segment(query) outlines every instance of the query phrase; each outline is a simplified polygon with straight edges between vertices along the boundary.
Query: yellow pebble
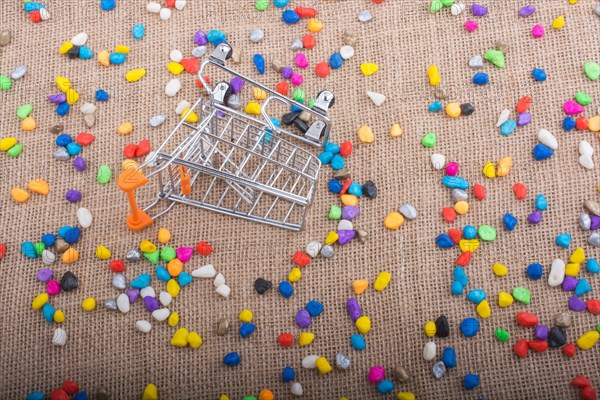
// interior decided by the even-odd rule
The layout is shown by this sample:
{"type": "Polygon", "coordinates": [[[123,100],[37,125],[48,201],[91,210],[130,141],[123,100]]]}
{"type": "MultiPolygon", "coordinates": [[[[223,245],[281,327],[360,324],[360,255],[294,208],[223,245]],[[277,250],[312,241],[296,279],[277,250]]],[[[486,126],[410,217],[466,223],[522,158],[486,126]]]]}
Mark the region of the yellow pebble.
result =
{"type": "Polygon", "coordinates": [[[371,322],[368,316],[362,316],[357,319],[355,323],[356,327],[360,333],[365,334],[366,334],[370,331],[371,327],[371,322]]]}
{"type": "Polygon", "coordinates": [[[158,234],[158,239],[160,243],[165,244],[171,239],[171,235],[170,231],[165,228],[160,228],[158,234]]]}
{"type": "Polygon", "coordinates": [[[562,29],[563,28],[565,23],[565,19],[562,15],[558,17],[552,22],[552,28],[558,30],[562,29]]]}
{"type": "Polygon", "coordinates": [[[63,93],[67,93],[67,92],[71,87],[71,83],[69,79],[65,77],[59,76],[55,79],[55,81],[58,87],[63,93]]]}
{"type": "Polygon", "coordinates": [[[600,132],[600,115],[598,115],[591,117],[588,121],[588,129],[592,132],[600,132]]]}
{"type": "Polygon", "coordinates": [[[142,252],[147,253],[152,253],[157,250],[157,247],[151,242],[147,240],[143,240],[142,242],[141,240],[139,247],[142,252]]]}
{"type": "Polygon", "coordinates": [[[257,87],[254,87],[253,90],[253,95],[256,100],[265,100],[267,96],[266,92],[262,89],[257,87]]]}
{"type": "Polygon", "coordinates": [[[111,253],[109,249],[102,245],[99,245],[96,250],[96,257],[102,260],[106,260],[110,259],[111,255],[111,253]]]}
{"type": "Polygon", "coordinates": [[[426,335],[426,336],[431,337],[435,336],[437,329],[434,321],[429,321],[425,324],[424,329],[424,331],[426,335]]]}
{"type": "Polygon", "coordinates": [[[345,194],[341,196],[341,201],[343,205],[348,206],[357,206],[358,202],[358,200],[357,196],[350,194],[345,194]]]}
{"type": "Polygon", "coordinates": [[[379,274],[375,281],[374,285],[374,289],[377,291],[383,291],[388,285],[391,280],[391,275],[389,272],[385,271],[379,274]]]}
{"type": "Polygon", "coordinates": [[[504,265],[499,263],[495,263],[493,266],[493,271],[496,276],[503,276],[507,275],[508,271],[508,268],[504,265]]]}
{"type": "Polygon", "coordinates": [[[169,316],[168,321],[168,325],[172,327],[176,327],[179,322],[179,317],[178,313],[174,312],[169,316]]]}
{"type": "Polygon", "coordinates": [[[297,282],[301,279],[302,275],[300,268],[296,267],[290,271],[290,272],[288,276],[288,280],[293,283],[297,282]]]}
{"type": "Polygon", "coordinates": [[[47,293],[43,293],[35,297],[35,298],[32,303],[32,307],[34,310],[38,310],[42,308],[47,303],[49,299],[49,295],[47,293]]]}
{"type": "Polygon", "coordinates": [[[174,298],[180,293],[181,288],[177,281],[173,279],[170,279],[167,283],[166,288],[167,292],[174,298]]]}
{"type": "Polygon", "coordinates": [[[474,252],[479,248],[480,242],[476,239],[471,239],[469,240],[465,239],[461,239],[459,242],[459,246],[462,252],[467,252],[465,251],[474,252]]]}
{"type": "Polygon", "coordinates": [[[65,42],[60,46],[59,50],[59,54],[66,54],[75,46],[70,42],[65,42]]]}
{"type": "Polygon", "coordinates": [[[358,136],[359,140],[363,143],[373,143],[375,138],[372,129],[368,126],[364,125],[359,128],[358,132],[358,136]]]}
{"type": "Polygon", "coordinates": [[[397,400],[415,400],[415,395],[411,392],[399,392],[397,395],[397,400]]]}
{"type": "Polygon", "coordinates": [[[21,123],[21,127],[23,131],[31,131],[35,130],[37,126],[35,121],[32,117],[28,117],[24,119],[23,119],[21,123]]]}
{"type": "Polygon", "coordinates": [[[378,71],[379,69],[378,65],[374,63],[362,63],[360,67],[362,73],[366,76],[368,76],[372,75],[378,71]]]}
{"type": "Polygon", "coordinates": [[[513,296],[509,293],[505,292],[500,292],[498,296],[498,305],[503,308],[507,307],[513,304],[514,300],[513,296]]]}
{"type": "Polygon", "coordinates": [[[252,101],[248,103],[245,108],[245,112],[250,115],[259,115],[261,112],[261,108],[259,103],[252,101]]]}
{"type": "Polygon", "coordinates": [[[5,151],[5,152],[9,150],[16,145],[17,141],[17,139],[13,137],[10,137],[0,140],[0,151],[5,151]]]}
{"type": "Polygon", "coordinates": [[[22,203],[26,202],[29,198],[29,194],[26,190],[19,188],[13,188],[11,191],[11,195],[16,202],[22,203]]]}
{"type": "Polygon", "coordinates": [[[198,333],[191,331],[187,337],[188,344],[189,344],[191,348],[198,348],[203,344],[203,340],[202,339],[199,335],[198,333]]]}
{"type": "Polygon", "coordinates": [[[252,311],[245,309],[241,311],[239,315],[239,319],[243,322],[244,322],[248,323],[252,321],[253,317],[253,315],[252,311]]]}
{"type": "Polygon", "coordinates": [[[230,400],[228,396],[224,394],[222,394],[219,398],[219,400],[230,400]]]}
{"type": "Polygon", "coordinates": [[[583,249],[579,247],[575,249],[575,250],[570,257],[570,261],[573,263],[580,264],[584,262],[585,260],[585,253],[583,249]]]}
{"type": "Polygon", "coordinates": [[[117,132],[122,135],[127,135],[133,132],[133,125],[129,122],[124,122],[124,123],[120,125],[117,129],[117,132]]]}
{"type": "Polygon", "coordinates": [[[469,208],[469,206],[468,202],[467,202],[463,200],[456,202],[454,206],[454,210],[460,215],[464,215],[468,212],[469,208]]]}
{"type": "Polygon", "coordinates": [[[393,137],[398,137],[402,136],[403,132],[401,126],[400,128],[399,124],[393,124],[390,131],[390,136],[393,137]]]}
{"type": "Polygon", "coordinates": [[[441,80],[441,78],[437,66],[433,65],[430,65],[428,69],[428,74],[429,82],[431,86],[436,86],[440,84],[441,80]]]}
{"type": "Polygon", "coordinates": [[[82,303],[82,308],[87,311],[89,312],[93,311],[96,307],[96,301],[95,299],[90,297],[91,298],[86,298],[82,303]]]}
{"type": "Polygon", "coordinates": [[[385,219],[384,222],[385,227],[391,230],[396,230],[402,225],[404,221],[404,217],[398,212],[395,212],[395,211],[388,214],[385,219]]]}
{"type": "Polygon", "coordinates": [[[565,275],[568,276],[576,277],[578,274],[580,270],[580,264],[576,263],[570,263],[566,265],[565,270],[565,275]]]}
{"type": "Polygon", "coordinates": [[[486,319],[490,317],[491,313],[491,309],[488,302],[484,299],[476,308],[476,310],[478,314],[481,318],[486,319]]]}
{"type": "Polygon", "coordinates": [[[66,264],[70,264],[74,263],[79,260],[78,259],[78,251],[71,247],[65,251],[62,256],[62,261],[66,264]]]}
{"type": "Polygon", "coordinates": [[[308,30],[313,33],[318,32],[322,30],[324,25],[322,21],[316,18],[310,18],[308,22],[308,30]]]}
{"type": "Polygon", "coordinates": [[[60,323],[64,322],[65,318],[65,317],[64,313],[60,310],[56,310],[54,314],[53,319],[55,323],[60,323]]]}
{"type": "Polygon", "coordinates": [[[445,109],[448,116],[452,118],[458,118],[461,114],[461,109],[459,103],[454,102],[448,104],[445,109]]]}
{"type": "Polygon", "coordinates": [[[128,47],[124,45],[117,45],[115,49],[115,53],[119,53],[123,54],[128,55],[130,51],[129,47],[128,47]]]}
{"type": "Polygon", "coordinates": [[[491,179],[495,178],[497,174],[495,165],[491,162],[487,162],[483,168],[483,175],[490,179],[491,179]]]}
{"type": "Polygon", "coordinates": [[[144,390],[142,397],[142,400],[158,400],[158,391],[157,387],[153,384],[148,384],[144,390]]]}
{"type": "Polygon", "coordinates": [[[332,367],[328,361],[325,357],[319,357],[316,361],[316,367],[321,374],[324,375],[332,371],[332,367]]]}
{"type": "Polygon", "coordinates": [[[330,245],[335,244],[333,243],[337,242],[339,235],[334,231],[330,231],[327,235],[325,239],[325,244],[330,245]]]}
{"type": "Polygon", "coordinates": [[[170,73],[174,75],[178,75],[182,73],[184,70],[185,69],[183,65],[179,63],[175,62],[170,62],[167,66],[167,68],[170,73]]]}
{"type": "Polygon", "coordinates": [[[49,187],[48,183],[44,180],[38,178],[38,179],[33,180],[28,183],[28,189],[33,192],[39,194],[44,195],[48,195],[49,191],[49,187]]]}
{"type": "Polygon", "coordinates": [[[110,54],[108,51],[104,50],[99,52],[97,58],[101,65],[108,67],[110,64],[110,54]]]}
{"type": "Polygon", "coordinates": [[[134,160],[129,159],[125,159],[122,163],[122,168],[123,170],[127,170],[131,168],[137,169],[139,166],[139,164],[134,160]]]}
{"type": "Polygon", "coordinates": [[[171,339],[170,344],[173,346],[180,347],[184,347],[188,345],[188,339],[189,331],[185,328],[179,328],[173,335],[171,339]]]}
{"type": "Polygon", "coordinates": [[[190,113],[190,108],[185,108],[182,114],[183,115],[184,115],[188,114],[186,118],[185,119],[186,122],[192,123],[196,123],[199,121],[199,117],[197,113],[193,111],[191,112],[190,113]],[[188,113],[189,111],[189,115],[188,113]]]}
{"type": "Polygon", "coordinates": [[[505,157],[499,160],[496,172],[496,176],[501,177],[507,176],[509,174],[510,170],[513,165],[513,162],[511,157],[505,157]]]}
{"type": "Polygon", "coordinates": [[[78,92],[74,89],[70,88],[66,93],[67,102],[69,105],[73,105],[74,104],[79,100],[79,96],[78,92]]]}
{"type": "Polygon", "coordinates": [[[316,336],[312,333],[308,332],[304,332],[300,334],[298,341],[300,346],[303,347],[308,345],[312,343],[315,337],[316,336]]]}
{"type": "Polygon", "coordinates": [[[130,71],[126,73],[126,80],[129,82],[136,82],[142,79],[146,74],[146,70],[142,68],[138,69],[135,69],[130,71]]]}
{"type": "Polygon", "coordinates": [[[596,343],[600,338],[600,334],[597,330],[593,330],[585,333],[577,340],[577,346],[583,350],[588,350],[596,344],[596,343]]]}
{"type": "Polygon", "coordinates": [[[353,287],[356,294],[359,295],[363,293],[368,287],[369,286],[369,282],[366,280],[354,280],[353,283],[353,287]]]}
{"type": "Polygon", "coordinates": [[[579,1],[577,0],[569,0],[569,4],[572,4],[573,5],[577,3],[579,1]]]}

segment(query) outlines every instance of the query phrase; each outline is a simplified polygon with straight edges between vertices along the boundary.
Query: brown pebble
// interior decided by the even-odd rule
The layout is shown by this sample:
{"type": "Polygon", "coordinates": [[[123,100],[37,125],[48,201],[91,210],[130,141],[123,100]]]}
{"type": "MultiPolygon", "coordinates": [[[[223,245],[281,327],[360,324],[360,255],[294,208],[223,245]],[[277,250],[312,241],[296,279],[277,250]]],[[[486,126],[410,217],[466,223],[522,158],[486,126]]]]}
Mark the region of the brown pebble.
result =
{"type": "Polygon", "coordinates": [[[54,246],[57,252],[60,254],[64,253],[70,246],[65,240],[61,238],[57,238],[55,242],[54,246]]]}
{"type": "Polygon", "coordinates": [[[104,389],[98,389],[96,393],[96,400],[109,400],[110,398],[110,394],[104,389]]]}
{"type": "Polygon", "coordinates": [[[94,127],[94,126],[96,122],[96,118],[94,113],[90,114],[88,114],[84,115],[84,121],[87,127],[90,128],[94,127]]]}
{"type": "Polygon", "coordinates": [[[404,368],[400,367],[399,367],[394,369],[394,372],[398,380],[399,380],[402,382],[406,382],[410,380],[410,376],[407,371],[404,368]]]}
{"type": "Polygon", "coordinates": [[[343,40],[344,44],[349,45],[351,46],[355,44],[357,40],[358,39],[356,34],[355,33],[350,31],[346,31],[343,35],[343,40]]]}
{"type": "Polygon", "coordinates": [[[350,171],[349,171],[345,168],[340,169],[342,170],[338,170],[334,172],[333,178],[339,180],[343,180],[350,179],[351,175],[350,171]]]}
{"type": "Polygon", "coordinates": [[[555,317],[555,324],[561,327],[567,327],[571,325],[571,314],[568,312],[564,312],[557,314],[555,317]]]}
{"type": "Polygon", "coordinates": [[[1,31],[0,32],[0,46],[2,47],[6,46],[11,43],[12,37],[12,32],[9,30],[3,30],[1,31]]]}
{"type": "Polygon", "coordinates": [[[366,241],[368,237],[368,233],[365,231],[361,229],[357,229],[357,232],[359,239],[362,243],[366,242],[366,241]]]}
{"type": "Polygon", "coordinates": [[[57,124],[50,128],[50,132],[56,135],[57,135],[63,132],[64,130],[64,126],[61,124],[57,124]]]}
{"type": "Polygon", "coordinates": [[[504,53],[505,53],[508,47],[508,45],[506,42],[502,41],[497,41],[495,45],[495,49],[504,53]]]}
{"type": "Polygon", "coordinates": [[[271,64],[275,71],[279,73],[285,66],[281,61],[280,59],[276,58],[274,58],[271,63],[271,64]]]}
{"type": "Polygon", "coordinates": [[[217,335],[222,336],[226,335],[229,329],[229,322],[227,318],[222,318],[218,323],[216,331],[217,335]]]}
{"type": "Polygon", "coordinates": [[[585,209],[591,214],[596,216],[600,216],[600,204],[596,201],[591,200],[587,200],[584,204],[585,209]]]}
{"type": "Polygon", "coordinates": [[[309,122],[311,118],[311,114],[310,113],[306,111],[302,111],[297,118],[303,121],[308,123],[309,122]]]}
{"type": "Polygon", "coordinates": [[[442,87],[441,86],[437,86],[434,91],[434,97],[441,100],[449,98],[448,97],[447,91],[442,87]]]}
{"type": "Polygon", "coordinates": [[[235,64],[240,64],[241,62],[241,48],[236,46],[237,47],[232,47],[232,59],[235,64]]]}

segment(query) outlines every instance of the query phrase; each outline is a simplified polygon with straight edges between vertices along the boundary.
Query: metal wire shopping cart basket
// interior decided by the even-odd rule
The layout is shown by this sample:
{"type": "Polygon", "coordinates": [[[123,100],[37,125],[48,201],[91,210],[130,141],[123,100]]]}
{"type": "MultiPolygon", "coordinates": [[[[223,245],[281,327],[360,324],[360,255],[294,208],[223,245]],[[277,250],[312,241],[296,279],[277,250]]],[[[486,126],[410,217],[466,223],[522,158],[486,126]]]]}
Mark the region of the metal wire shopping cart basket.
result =
{"type": "Polygon", "coordinates": [[[127,169],[119,176],[119,187],[127,194],[131,211],[127,219],[127,226],[134,231],[142,230],[179,203],[292,230],[301,230],[315,191],[321,165],[319,159],[310,152],[286,140],[292,139],[321,148],[327,141],[332,127],[326,113],[335,100],[333,94],[325,90],[318,95],[311,109],[228,68],[224,62],[231,57],[232,48],[223,42],[200,67],[199,76],[208,96],[207,100],[200,97],[156,151],[140,167],[127,169]],[[263,90],[268,97],[262,102],[260,115],[252,116],[236,110],[230,84],[224,81],[211,88],[204,77],[204,70],[210,64],[254,87],[263,90]],[[276,124],[267,113],[267,108],[274,101],[306,113],[310,118],[308,123],[298,120],[290,130],[276,124]],[[153,179],[157,181],[159,194],[143,209],[138,208],[134,191],[153,179]],[[198,123],[185,122],[193,114],[198,115],[198,123]]]}

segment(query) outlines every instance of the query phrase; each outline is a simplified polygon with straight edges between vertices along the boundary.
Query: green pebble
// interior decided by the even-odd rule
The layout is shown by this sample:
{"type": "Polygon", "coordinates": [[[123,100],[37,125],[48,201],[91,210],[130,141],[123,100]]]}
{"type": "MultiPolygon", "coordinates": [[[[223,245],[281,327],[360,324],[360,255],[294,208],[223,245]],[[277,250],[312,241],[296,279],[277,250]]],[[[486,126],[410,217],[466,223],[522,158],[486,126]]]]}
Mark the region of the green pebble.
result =
{"type": "Polygon", "coordinates": [[[423,136],[422,141],[422,145],[425,147],[429,148],[433,148],[436,144],[436,137],[435,133],[431,132],[423,136]]]}
{"type": "Polygon", "coordinates": [[[143,253],[143,254],[153,265],[157,265],[159,260],[160,253],[158,249],[157,250],[151,253],[143,253]]]}
{"type": "Polygon", "coordinates": [[[23,149],[23,145],[21,144],[17,144],[7,151],[7,154],[12,157],[16,157],[20,155],[21,154],[23,149]]]}
{"type": "Polygon", "coordinates": [[[176,258],[176,250],[171,247],[164,247],[160,252],[160,256],[163,261],[168,262],[176,258]]]}
{"type": "Polygon", "coordinates": [[[336,205],[332,205],[330,209],[329,214],[328,216],[330,220],[338,220],[340,219],[342,215],[342,208],[336,205]]]}
{"type": "Polygon", "coordinates": [[[257,397],[253,396],[246,396],[242,397],[242,400],[257,400],[257,397]]]}
{"type": "Polygon", "coordinates": [[[98,172],[97,179],[100,184],[106,184],[110,182],[112,176],[112,172],[109,166],[103,164],[99,166],[98,172]]]}
{"type": "Polygon", "coordinates": [[[600,66],[598,63],[590,61],[585,63],[584,64],[583,69],[584,67],[584,72],[585,74],[590,80],[595,81],[600,77],[600,66]]]}
{"type": "Polygon", "coordinates": [[[598,324],[596,328],[596,330],[600,332],[600,324],[598,324]]]}
{"type": "Polygon", "coordinates": [[[41,256],[43,252],[46,248],[45,244],[42,242],[38,242],[34,244],[34,247],[37,255],[40,256],[41,256]]]}
{"type": "Polygon", "coordinates": [[[431,5],[429,11],[433,14],[438,12],[442,9],[443,5],[441,1],[439,0],[432,0],[431,5]]]}
{"type": "Polygon", "coordinates": [[[495,331],[495,335],[498,340],[502,342],[505,342],[509,340],[510,339],[510,335],[507,331],[502,328],[500,328],[495,331]]]}
{"type": "Polygon", "coordinates": [[[300,88],[296,88],[293,92],[293,99],[299,102],[303,102],[305,99],[306,94],[305,94],[304,90],[300,88]]]}
{"type": "Polygon", "coordinates": [[[493,50],[488,50],[484,55],[485,60],[490,62],[499,68],[504,68],[505,66],[504,53],[498,50],[492,49],[493,50]]]}
{"type": "Polygon", "coordinates": [[[442,5],[445,7],[449,7],[453,5],[456,1],[457,0],[441,0],[442,5]]]}
{"type": "Polygon", "coordinates": [[[520,302],[524,304],[529,305],[531,300],[531,296],[529,290],[523,287],[518,287],[514,289],[512,294],[515,299],[520,302]]]}
{"type": "Polygon", "coordinates": [[[22,105],[17,111],[17,116],[22,120],[23,120],[29,116],[33,110],[33,106],[32,105],[27,103],[27,104],[22,105]]]}
{"type": "Polygon", "coordinates": [[[315,99],[314,98],[310,98],[312,99],[309,99],[307,104],[308,108],[312,109],[315,103],[315,99]]]}
{"type": "Polygon", "coordinates": [[[496,230],[492,227],[488,225],[481,225],[478,230],[478,234],[481,239],[485,241],[494,241],[496,238],[497,234],[496,230]]]}
{"type": "Polygon", "coordinates": [[[268,8],[269,4],[269,0],[257,0],[255,6],[258,11],[264,11],[268,8]]]}
{"type": "Polygon", "coordinates": [[[579,91],[575,96],[575,98],[576,102],[583,106],[586,106],[590,104],[591,102],[592,101],[590,96],[586,93],[582,91],[579,91]]]}
{"type": "Polygon", "coordinates": [[[6,76],[0,75],[0,88],[4,91],[9,91],[12,87],[12,80],[6,76]]]}

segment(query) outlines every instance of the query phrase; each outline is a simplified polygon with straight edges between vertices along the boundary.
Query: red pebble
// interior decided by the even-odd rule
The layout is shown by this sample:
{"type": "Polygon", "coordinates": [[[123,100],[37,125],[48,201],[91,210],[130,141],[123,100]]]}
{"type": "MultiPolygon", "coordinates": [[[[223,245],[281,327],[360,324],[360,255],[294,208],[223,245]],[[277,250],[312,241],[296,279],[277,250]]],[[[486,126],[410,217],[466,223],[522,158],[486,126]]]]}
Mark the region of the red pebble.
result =
{"type": "Polygon", "coordinates": [[[470,262],[472,252],[467,251],[465,252],[464,252],[457,258],[456,263],[459,266],[467,266],[470,262]]]}
{"type": "Polygon", "coordinates": [[[146,155],[150,153],[151,149],[150,144],[148,140],[144,139],[145,140],[140,141],[135,152],[135,156],[137,157],[141,157],[146,155]]]}
{"type": "Polygon", "coordinates": [[[42,20],[40,11],[38,10],[34,10],[29,13],[30,20],[34,23],[38,23],[42,20]]]}
{"type": "Polygon", "coordinates": [[[328,76],[330,72],[330,68],[328,64],[325,62],[321,62],[316,65],[315,70],[316,73],[319,77],[324,78],[328,76]]]}
{"type": "Polygon", "coordinates": [[[171,9],[175,7],[175,4],[176,0],[165,0],[165,5],[170,8],[171,8],[171,9]]]}
{"type": "Polygon", "coordinates": [[[596,391],[590,386],[587,386],[582,389],[580,393],[580,397],[584,400],[595,400],[597,397],[596,391]]]}
{"type": "Polygon", "coordinates": [[[95,136],[89,133],[82,132],[77,135],[76,140],[80,145],[85,146],[89,145],[94,142],[95,138],[95,136]]]}
{"type": "Polygon", "coordinates": [[[123,151],[125,157],[131,159],[129,158],[134,158],[138,146],[134,144],[130,144],[126,146],[123,151]]]}
{"type": "Polygon", "coordinates": [[[532,103],[532,99],[528,96],[523,96],[518,102],[516,106],[516,109],[517,113],[522,113],[528,110],[528,109],[532,103]]]}
{"type": "Polygon", "coordinates": [[[297,265],[301,267],[305,267],[310,263],[311,259],[309,255],[301,251],[296,251],[294,255],[293,256],[292,262],[297,265]]]}
{"type": "Polygon", "coordinates": [[[7,249],[5,245],[6,244],[0,243],[0,261],[3,258],[6,253],[7,249]]]}
{"type": "Polygon", "coordinates": [[[516,316],[516,320],[518,324],[524,327],[532,327],[538,324],[539,320],[537,316],[534,314],[526,312],[518,312],[516,316]]]}
{"type": "Polygon", "coordinates": [[[589,386],[591,386],[591,382],[583,374],[579,374],[581,375],[577,375],[571,382],[571,385],[577,387],[583,388],[589,386]]]}
{"type": "Polygon", "coordinates": [[[450,223],[455,221],[457,217],[456,211],[452,208],[450,207],[446,207],[442,209],[442,215],[447,222],[450,223]]]}
{"type": "Polygon", "coordinates": [[[283,81],[276,85],[276,91],[281,94],[285,96],[287,96],[289,92],[289,85],[287,82],[283,81]]]}
{"type": "MultiPolygon", "coordinates": [[[[200,89],[204,89],[204,85],[203,85],[201,80],[199,79],[196,80],[196,84],[200,89]]],[[[207,84],[210,84],[210,77],[208,76],[203,76],[204,79],[207,84]]]]}
{"type": "Polygon", "coordinates": [[[379,4],[383,2],[385,0],[372,0],[373,3],[379,4]]]}
{"type": "Polygon", "coordinates": [[[189,57],[191,58],[185,58],[181,60],[181,63],[184,67],[186,71],[187,72],[191,74],[197,74],[199,70],[200,66],[200,61],[198,58],[194,57],[189,57]]]}
{"type": "Polygon", "coordinates": [[[197,246],[196,249],[196,251],[200,254],[204,256],[207,256],[213,252],[213,248],[206,242],[204,241],[200,241],[197,246]]]}
{"type": "Polygon", "coordinates": [[[588,127],[588,120],[583,116],[581,116],[576,119],[576,129],[581,130],[586,130],[588,127]]]}
{"type": "Polygon", "coordinates": [[[317,10],[313,9],[314,8],[302,7],[297,7],[293,10],[302,18],[312,18],[316,17],[317,13],[317,10]]]}
{"type": "Polygon", "coordinates": [[[600,300],[590,299],[591,300],[587,300],[586,304],[587,310],[589,313],[597,315],[600,314],[600,300]]]}
{"type": "Polygon", "coordinates": [[[49,398],[51,400],[69,400],[70,398],[68,394],[61,388],[59,388],[54,390],[50,393],[49,398]]]}
{"type": "Polygon", "coordinates": [[[114,260],[110,262],[109,267],[112,271],[116,273],[120,273],[125,271],[125,264],[120,260],[114,260]]]}
{"type": "Polygon", "coordinates": [[[574,356],[576,352],[576,347],[573,343],[569,343],[562,347],[561,351],[568,357],[570,358],[574,357],[574,356]]]}
{"type": "Polygon", "coordinates": [[[342,195],[346,193],[353,181],[349,179],[345,180],[340,191],[340,195],[342,195]]]}
{"type": "Polygon", "coordinates": [[[448,231],[448,235],[452,240],[457,245],[462,238],[463,234],[462,230],[454,229],[449,229],[448,231]]]}
{"type": "Polygon", "coordinates": [[[293,344],[294,337],[292,334],[288,333],[283,333],[279,335],[277,339],[281,347],[291,347],[293,344]]]}
{"type": "Polygon", "coordinates": [[[311,49],[315,47],[316,45],[316,40],[314,36],[315,35],[309,34],[305,34],[302,39],[304,48],[311,49]]]}
{"type": "Polygon", "coordinates": [[[347,157],[352,153],[353,147],[352,143],[349,141],[344,141],[340,146],[340,155],[343,157],[347,157]]]}
{"type": "Polygon", "coordinates": [[[479,184],[475,184],[473,189],[475,197],[480,201],[485,199],[486,197],[486,193],[485,188],[484,186],[479,184]]]}
{"type": "Polygon", "coordinates": [[[522,183],[515,183],[513,187],[513,190],[517,199],[521,200],[525,199],[527,194],[527,190],[526,186],[522,183]]]}
{"type": "Polygon", "coordinates": [[[69,380],[65,380],[67,381],[64,381],[63,386],[64,391],[68,393],[66,394],[72,395],[78,392],[79,391],[79,387],[77,383],[69,380]]]}
{"type": "Polygon", "coordinates": [[[513,349],[514,353],[520,358],[525,358],[528,354],[528,347],[526,339],[522,339],[520,340],[514,344],[513,349]]]}
{"type": "Polygon", "coordinates": [[[539,353],[544,352],[548,349],[548,344],[546,341],[542,340],[531,340],[527,342],[528,347],[535,352],[539,353]]]}

